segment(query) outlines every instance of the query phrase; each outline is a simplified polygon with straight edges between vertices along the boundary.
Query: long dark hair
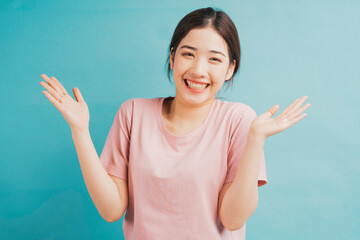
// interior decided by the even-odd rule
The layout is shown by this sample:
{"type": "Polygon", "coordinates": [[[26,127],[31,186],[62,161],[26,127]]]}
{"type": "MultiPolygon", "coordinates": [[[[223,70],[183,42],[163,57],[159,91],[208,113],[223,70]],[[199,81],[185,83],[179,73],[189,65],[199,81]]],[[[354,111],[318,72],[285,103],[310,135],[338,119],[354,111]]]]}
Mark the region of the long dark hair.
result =
{"type": "Polygon", "coordinates": [[[171,82],[170,53],[174,55],[180,42],[192,29],[199,28],[211,27],[226,41],[228,49],[230,64],[233,63],[234,58],[236,61],[236,65],[232,76],[229,80],[227,84],[227,89],[229,84],[233,85],[233,79],[239,68],[241,52],[239,39],[237,30],[235,25],[228,15],[223,11],[219,9],[215,10],[214,8],[209,7],[195,10],[196,11],[191,12],[181,19],[176,28],[173,34],[169,47],[168,52],[168,56],[166,62],[166,66],[167,76],[171,84],[171,82]]]}

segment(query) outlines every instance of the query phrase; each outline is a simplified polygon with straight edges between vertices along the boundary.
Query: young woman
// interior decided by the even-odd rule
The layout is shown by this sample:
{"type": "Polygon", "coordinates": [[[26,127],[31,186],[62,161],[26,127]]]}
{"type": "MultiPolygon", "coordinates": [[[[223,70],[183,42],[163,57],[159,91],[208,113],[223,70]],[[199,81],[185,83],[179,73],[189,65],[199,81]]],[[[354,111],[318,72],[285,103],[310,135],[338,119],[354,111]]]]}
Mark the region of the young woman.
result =
{"type": "Polygon", "coordinates": [[[265,139],[290,127],[306,116],[304,112],[311,104],[300,107],[308,97],[298,98],[277,117],[273,117],[280,105],[275,105],[265,113],[258,116],[250,106],[237,102],[221,101],[215,96],[226,82],[232,82],[240,64],[240,46],[236,27],[229,17],[223,11],[206,8],[191,12],[182,19],[176,28],[169,47],[168,74],[173,76],[176,87],[176,97],[159,97],[152,99],[138,98],[130,99],[121,104],[110,130],[102,152],[99,157],[93,145],[89,131],[89,113],[88,108],[78,88],[73,89],[76,101],[69,95],[59,81],[54,77],[49,78],[44,74],[40,76],[47,82],[40,83],[47,91],[42,91],[52,104],[59,110],[70,125],[84,180],[90,195],[101,216],[108,222],[113,222],[121,218],[126,211],[123,228],[126,239],[235,239],[245,239],[245,223],[255,210],[258,202],[258,187],[267,183],[263,148],[265,139]]]}

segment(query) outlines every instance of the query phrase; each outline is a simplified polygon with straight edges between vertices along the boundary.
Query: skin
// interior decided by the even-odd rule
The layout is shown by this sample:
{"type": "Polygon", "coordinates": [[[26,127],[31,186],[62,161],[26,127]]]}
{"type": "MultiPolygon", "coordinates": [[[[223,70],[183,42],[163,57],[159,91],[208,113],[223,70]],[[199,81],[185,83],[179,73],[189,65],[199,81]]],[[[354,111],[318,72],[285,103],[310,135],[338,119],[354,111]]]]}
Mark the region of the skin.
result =
{"type": "Polygon", "coordinates": [[[48,91],[42,91],[52,104],[60,111],[72,130],[75,131],[85,131],[89,129],[89,123],[90,117],[88,107],[81,94],[80,90],[77,88],[73,88],[73,93],[75,97],[75,100],[70,96],[60,82],[54,77],[49,78],[46,74],[39,75],[46,81],[38,83],[48,91]]]}
{"type": "MultiPolygon", "coordinates": [[[[176,95],[173,101],[164,106],[164,118],[174,126],[178,127],[195,125],[205,119],[218,92],[222,87],[225,81],[231,77],[235,67],[236,61],[230,63],[229,56],[227,49],[227,43],[213,28],[207,27],[200,29],[193,29],[181,40],[174,54],[170,54],[170,67],[173,72],[173,76],[176,87],[176,95]],[[194,93],[188,90],[183,79],[191,79],[212,84],[202,93],[194,93]],[[208,52],[214,50],[224,53],[224,55],[208,52]],[[196,48],[196,50],[190,49],[182,46],[188,46],[196,48]]],[[[298,107],[308,98],[305,95],[302,99],[297,99],[278,116],[275,118],[270,118],[279,110],[279,105],[275,105],[264,114],[259,116],[253,123],[252,129],[256,131],[256,135],[265,139],[288,128],[307,115],[306,114],[298,115],[311,105],[308,103],[298,110],[298,107]]]]}
{"type": "Polygon", "coordinates": [[[200,29],[193,29],[181,40],[174,54],[170,54],[170,67],[173,72],[173,76],[176,87],[176,95],[171,103],[164,103],[163,116],[168,123],[180,132],[180,129],[193,129],[205,119],[211,107],[217,93],[221,88],[226,80],[232,76],[236,64],[235,60],[230,64],[227,48],[227,44],[221,36],[211,28],[204,28],[200,29]],[[203,94],[193,93],[188,90],[183,79],[192,79],[211,84],[203,94]],[[209,52],[211,50],[215,50],[224,54],[226,56],[209,52]],[[182,47],[187,46],[196,48],[196,50],[182,47]]]}
{"type": "Polygon", "coordinates": [[[258,200],[258,176],[261,156],[265,141],[268,137],[278,133],[292,126],[308,115],[303,112],[311,105],[308,103],[300,107],[308,97],[304,97],[297,99],[291,104],[281,113],[276,117],[273,116],[279,110],[279,105],[275,105],[266,112],[258,116],[252,123],[250,127],[245,146],[244,152],[240,160],[236,175],[233,182],[224,184],[220,192],[218,204],[219,216],[222,223],[228,230],[233,231],[241,228],[257,208],[258,200]]]}
{"type": "MultiPolygon", "coordinates": [[[[206,118],[217,93],[227,79],[231,78],[236,62],[230,62],[228,55],[226,42],[213,28],[192,29],[181,41],[175,52],[170,55],[170,66],[173,71],[173,75],[176,88],[176,95],[174,99],[163,106],[163,116],[167,123],[179,132],[187,132],[197,127],[206,118]],[[204,93],[193,93],[187,89],[183,79],[193,79],[211,84],[204,93]],[[210,50],[215,50],[225,55],[211,53],[210,50]],[[197,49],[181,48],[186,45],[197,49]]],[[[303,95],[292,103],[282,112],[278,116],[274,117],[279,109],[279,105],[275,105],[266,112],[258,116],[251,125],[244,152],[237,171],[234,181],[224,185],[219,195],[219,215],[224,227],[231,231],[241,228],[256,209],[258,200],[258,183],[257,176],[259,169],[260,154],[263,150],[264,142],[268,137],[283,131],[292,126],[308,115],[304,111],[312,105],[308,103],[302,106],[308,97],[303,95]]],[[[69,95],[59,81],[54,77],[50,78],[44,74],[40,76],[46,81],[39,84],[47,90],[42,92],[49,100],[62,114],[70,126],[74,134],[88,131],[89,121],[89,110],[78,88],[73,88],[75,100],[69,95]]]]}
{"type": "Polygon", "coordinates": [[[78,88],[73,88],[75,100],[70,96],[60,82],[54,77],[50,78],[44,74],[40,76],[46,81],[39,84],[48,91],[42,91],[49,100],[62,114],[70,126],[73,140],[79,161],[84,181],[91,198],[101,216],[108,222],[114,222],[121,218],[128,206],[128,188],[126,180],[108,174],[102,165],[91,138],[89,130],[89,110],[78,88]]]}
{"type": "MultiPolygon", "coordinates": [[[[230,63],[227,50],[227,45],[225,41],[216,31],[211,28],[204,28],[202,29],[193,29],[182,39],[175,53],[170,53],[170,66],[173,71],[173,75],[176,88],[176,95],[173,101],[168,103],[164,103],[163,110],[163,116],[167,123],[169,129],[176,133],[186,134],[196,128],[206,117],[209,111],[217,93],[221,88],[226,80],[232,76],[236,62],[230,63]],[[209,88],[204,92],[200,94],[194,93],[188,90],[184,83],[183,79],[192,79],[211,84],[209,88]],[[209,50],[215,50],[224,53],[225,56],[217,54],[210,53],[209,50]],[[196,50],[186,48],[182,48],[184,45],[196,48],[196,50]],[[214,57],[219,61],[215,61],[214,57]]],[[[258,201],[258,184],[257,175],[259,171],[260,159],[265,140],[270,136],[285,130],[308,115],[303,112],[310,106],[309,102],[300,108],[300,107],[308,97],[304,97],[297,99],[291,104],[281,113],[277,117],[273,117],[275,113],[279,110],[279,105],[272,106],[267,112],[260,115],[254,120],[250,128],[243,156],[240,162],[236,176],[232,183],[225,183],[219,195],[218,209],[221,222],[227,229],[231,231],[239,229],[243,226],[256,209],[258,201]]]]}

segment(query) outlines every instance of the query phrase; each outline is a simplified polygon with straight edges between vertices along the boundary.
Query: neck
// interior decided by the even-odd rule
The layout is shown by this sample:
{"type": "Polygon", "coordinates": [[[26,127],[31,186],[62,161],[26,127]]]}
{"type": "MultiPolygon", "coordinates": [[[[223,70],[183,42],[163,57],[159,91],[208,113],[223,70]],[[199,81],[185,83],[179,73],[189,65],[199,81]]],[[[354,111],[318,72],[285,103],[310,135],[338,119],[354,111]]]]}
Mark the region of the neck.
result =
{"type": "Polygon", "coordinates": [[[176,97],[171,101],[170,101],[168,109],[168,117],[169,121],[170,121],[177,124],[177,125],[182,126],[197,123],[201,123],[207,116],[209,112],[214,101],[214,99],[212,99],[199,105],[190,105],[185,102],[181,99],[177,97],[176,97]]]}

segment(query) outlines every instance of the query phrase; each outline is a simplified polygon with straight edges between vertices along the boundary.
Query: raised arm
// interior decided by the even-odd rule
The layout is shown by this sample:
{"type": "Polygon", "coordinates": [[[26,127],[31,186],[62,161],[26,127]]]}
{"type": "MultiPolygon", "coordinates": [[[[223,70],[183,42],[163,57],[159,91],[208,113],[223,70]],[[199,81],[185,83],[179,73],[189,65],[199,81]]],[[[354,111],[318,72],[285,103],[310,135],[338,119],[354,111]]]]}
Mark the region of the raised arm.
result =
{"type": "Polygon", "coordinates": [[[273,118],[274,114],[278,111],[279,105],[274,106],[266,112],[257,117],[252,123],[247,138],[245,148],[238,167],[236,175],[232,183],[225,184],[219,195],[219,214],[221,222],[228,230],[233,231],[241,228],[256,209],[258,201],[258,177],[261,155],[265,141],[268,137],[278,133],[292,126],[308,115],[304,111],[312,105],[308,103],[299,108],[309,96],[303,96],[302,98],[298,98],[281,113],[276,117],[273,118]]]}
{"type": "Polygon", "coordinates": [[[85,183],[89,193],[99,213],[106,221],[113,222],[121,218],[128,206],[128,192],[127,181],[108,175],[101,163],[98,155],[91,139],[89,128],[89,121],[90,117],[88,108],[78,88],[73,89],[75,100],[70,96],[58,80],[54,77],[49,78],[44,74],[40,75],[46,82],[40,82],[40,85],[44,87],[47,91],[42,91],[49,100],[62,114],[70,126],[74,143],[85,183]]]}
{"type": "Polygon", "coordinates": [[[100,161],[91,139],[89,131],[80,132],[72,131],[72,135],[83,175],[83,177],[89,193],[97,209],[102,217],[109,222],[114,222],[121,218],[128,206],[128,190],[127,181],[107,174],[100,161]]]}

